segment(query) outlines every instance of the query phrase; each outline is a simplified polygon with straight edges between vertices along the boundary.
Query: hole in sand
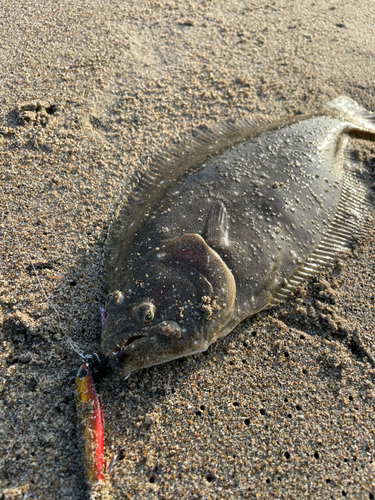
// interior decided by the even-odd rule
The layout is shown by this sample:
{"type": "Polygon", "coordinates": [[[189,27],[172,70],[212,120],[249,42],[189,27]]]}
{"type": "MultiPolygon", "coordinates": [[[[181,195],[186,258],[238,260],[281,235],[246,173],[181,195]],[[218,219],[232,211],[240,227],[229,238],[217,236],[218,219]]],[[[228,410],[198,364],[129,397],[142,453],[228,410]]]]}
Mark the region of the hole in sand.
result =
{"type": "Polygon", "coordinates": [[[45,109],[48,114],[52,115],[52,114],[56,113],[57,109],[58,109],[56,105],[54,104],[52,104],[52,105],[46,108],[45,109]]]}

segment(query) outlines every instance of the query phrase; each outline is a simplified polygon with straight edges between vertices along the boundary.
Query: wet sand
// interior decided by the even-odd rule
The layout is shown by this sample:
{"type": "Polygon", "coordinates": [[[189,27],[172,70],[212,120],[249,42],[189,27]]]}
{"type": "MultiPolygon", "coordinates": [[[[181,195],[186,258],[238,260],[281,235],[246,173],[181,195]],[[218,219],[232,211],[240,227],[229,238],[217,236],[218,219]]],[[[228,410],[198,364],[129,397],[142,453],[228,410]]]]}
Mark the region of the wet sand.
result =
{"type": "MultiPolygon", "coordinates": [[[[108,228],[139,170],[146,170],[155,155],[189,138],[196,127],[248,116],[255,120],[305,113],[339,95],[348,95],[370,110],[375,111],[375,9],[373,1],[342,2],[180,1],[3,1],[1,5],[0,78],[0,237],[1,372],[0,377],[0,498],[5,500],[111,498],[115,499],[334,498],[374,499],[375,495],[375,350],[374,227],[316,279],[311,280],[284,305],[251,317],[205,353],[140,371],[124,382],[113,374],[100,383],[105,423],[105,460],[118,453],[118,461],[109,478],[90,493],[84,477],[76,425],[74,381],[80,362],[66,341],[66,334],[87,354],[100,349],[100,306],[105,302],[104,249],[108,228]]],[[[375,144],[352,141],[367,169],[375,166],[375,144]]]]}

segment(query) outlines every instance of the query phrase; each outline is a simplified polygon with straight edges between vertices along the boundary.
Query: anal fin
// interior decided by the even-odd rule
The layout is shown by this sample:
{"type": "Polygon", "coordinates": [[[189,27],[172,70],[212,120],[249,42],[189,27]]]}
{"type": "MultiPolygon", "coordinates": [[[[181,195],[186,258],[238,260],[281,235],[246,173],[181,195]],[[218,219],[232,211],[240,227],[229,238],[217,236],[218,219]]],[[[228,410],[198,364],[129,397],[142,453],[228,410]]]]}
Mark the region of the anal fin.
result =
{"type": "Polygon", "coordinates": [[[338,205],[334,216],[318,244],[303,264],[298,267],[284,282],[276,292],[269,303],[269,308],[285,301],[291,293],[299,287],[309,277],[316,275],[324,265],[330,262],[341,252],[351,247],[354,235],[364,234],[370,227],[374,207],[371,198],[371,194],[366,184],[362,178],[358,160],[351,151],[347,149],[344,153],[343,182],[338,205]]]}
{"type": "Polygon", "coordinates": [[[213,247],[217,247],[221,248],[229,246],[228,231],[228,216],[227,211],[224,204],[220,201],[215,201],[212,205],[209,212],[208,217],[205,234],[205,239],[208,245],[213,247]]]}

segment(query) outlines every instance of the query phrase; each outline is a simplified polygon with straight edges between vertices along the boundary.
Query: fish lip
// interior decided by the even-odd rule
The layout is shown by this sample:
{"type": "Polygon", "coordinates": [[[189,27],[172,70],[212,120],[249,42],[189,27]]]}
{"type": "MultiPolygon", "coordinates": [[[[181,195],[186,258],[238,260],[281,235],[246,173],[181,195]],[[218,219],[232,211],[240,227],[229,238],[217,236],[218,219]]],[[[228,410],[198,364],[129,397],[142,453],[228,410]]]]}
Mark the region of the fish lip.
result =
{"type": "Polygon", "coordinates": [[[113,368],[122,369],[122,365],[127,354],[130,350],[134,343],[142,340],[148,336],[146,335],[132,335],[127,338],[122,347],[118,344],[117,344],[111,349],[109,353],[110,363],[113,368]]]}
{"type": "Polygon", "coordinates": [[[113,346],[110,350],[109,356],[112,358],[117,356],[116,355],[118,354],[125,351],[128,347],[136,341],[146,337],[148,335],[144,335],[136,334],[135,335],[131,335],[125,340],[113,346]]]}
{"type": "MultiPolygon", "coordinates": [[[[125,339],[115,344],[109,349],[105,351],[109,357],[111,366],[115,368],[123,369],[123,364],[128,354],[132,351],[134,347],[137,347],[142,344],[142,339],[154,340],[158,335],[162,335],[165,340],[173,340],[169,337],[173,336],[174,331],[172,327],[172,334],[167,334],[163,328],[163,325],[167,322],[161,321],[143,328],[140,334],[139,330],[127,332],[125,339]]],[[[180,336],[176,335],[176,340],[180,340],[180,336]]]]}
{"type": "Polygon", "coordinates": [[[148,325],[141,330],[142,333],[138,330],[126,332],[126,338],[123,340],[114,344],[109,348],[105,349],[105,351],[110,358],[112,358],[120,352],[129,351],[128,347],[135,342],[144,338],[150,338],[150,334],[161,333],[159,332],[160,326],[160,322],[153,325],[148,325]]]}

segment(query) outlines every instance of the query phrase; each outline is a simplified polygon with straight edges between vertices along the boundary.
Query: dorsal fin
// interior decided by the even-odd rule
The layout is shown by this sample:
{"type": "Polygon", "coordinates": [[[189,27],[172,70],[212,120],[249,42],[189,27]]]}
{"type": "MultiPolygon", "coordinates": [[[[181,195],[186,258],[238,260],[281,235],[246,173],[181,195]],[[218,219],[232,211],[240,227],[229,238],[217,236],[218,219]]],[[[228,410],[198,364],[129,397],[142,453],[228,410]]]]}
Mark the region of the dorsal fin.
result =
{"type": "Polygon", "coordinates": [[[350,247],[353,241],[353,236],[364,234],[370,227],[374,207],[372,201],[372,196],[363,178],[361,171],[361,164],[357,158],[356,152],[351,150],[344,150],[343,182],[336,212],[320,242],[304,263],[295,270],[273,296],[267,307],[272,307],[283,302],[309,277],[316,275],[322,268],[326,264],[333,260],[338,253],[350,247]]]}

